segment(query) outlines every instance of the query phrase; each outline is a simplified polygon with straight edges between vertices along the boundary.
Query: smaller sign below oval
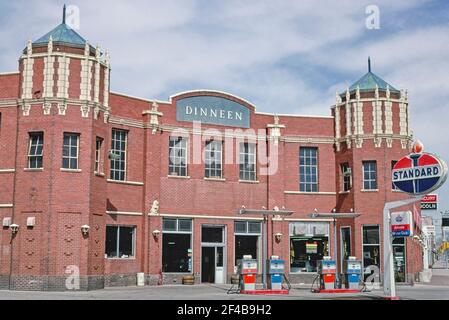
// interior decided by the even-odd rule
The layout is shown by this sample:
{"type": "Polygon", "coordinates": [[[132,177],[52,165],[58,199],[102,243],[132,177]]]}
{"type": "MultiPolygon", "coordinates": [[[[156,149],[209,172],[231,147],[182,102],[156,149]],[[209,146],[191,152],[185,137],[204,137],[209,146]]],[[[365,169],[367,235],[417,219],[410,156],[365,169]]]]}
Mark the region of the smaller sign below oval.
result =
{"type": "Polygon", "coordinates": [[[392,212],[391,215],[391,233],[393,237],[408,237],[413,235],[413,226],[412,215],[410,211],[405,211],[401,212],[392,212]]]}

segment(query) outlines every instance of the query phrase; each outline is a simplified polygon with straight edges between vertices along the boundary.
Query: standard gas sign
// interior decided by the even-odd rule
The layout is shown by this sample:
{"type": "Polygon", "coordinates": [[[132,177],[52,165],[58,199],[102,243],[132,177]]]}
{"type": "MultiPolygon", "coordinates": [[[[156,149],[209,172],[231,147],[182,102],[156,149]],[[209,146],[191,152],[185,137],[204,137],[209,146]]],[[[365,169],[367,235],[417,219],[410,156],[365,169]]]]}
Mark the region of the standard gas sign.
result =
{"type": "Polygon", "coordinates": [[[414,235],[412,234],[413,230],[413,226],[412,215],[410,211],[406,211],[402,212],[395,212],[391,213],[391,232],[393,237],[408,237],[414,235]]]}
{"type": "Polygon", "coordinates": [[[398,189],[412,195],[423,195],[433,191],[440,187],[445,181],[447,177],[447,166],[445,162],[435,155],[428,153],[422,152],[422,144],[416,142],[413,148],[413,153],[400,159],[393,168],[392,173],[392,182],[398,189]]]}
{"type": "Polygon", "coordinates": [[[437,195],[435,194],[431,194],[423,197],[421,201],[421,210],[437,210],[437,195]]]}

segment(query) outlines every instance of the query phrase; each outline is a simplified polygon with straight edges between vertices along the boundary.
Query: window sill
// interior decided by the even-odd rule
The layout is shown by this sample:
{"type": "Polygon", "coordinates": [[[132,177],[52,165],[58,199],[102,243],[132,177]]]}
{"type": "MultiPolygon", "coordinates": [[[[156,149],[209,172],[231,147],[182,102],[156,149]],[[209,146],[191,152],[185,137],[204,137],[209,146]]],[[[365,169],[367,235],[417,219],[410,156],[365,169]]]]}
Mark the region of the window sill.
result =
{"type": "Polygon", "coordinates": [[[378,189],[361,189],[361,192],[377,192],[380,190],[378,189]]]}
{"type": "Polygon", "coordinates": [[[142,182],[126,181],[119,180],[107,179],[107,182],[120,184],[133,185],[142,186],[145,184],[142,182]]]}
{"type": "Polygon", "coordinates": [[[223,182],[227,180],[224,178],[218,178],[204,177],[204,180],[208,181],[212,181],[223,182]]]}
{"type": "Polygon", "coordinates": [[[94,172],[95,176],[104,177],[105,175],[105,173],[94,172]]]}
{"type": "Polygon", "coordinates": [[[340,191],[339,194],[348,194],[351,192],[349,191],[340,191]]]}
{"type": "Polygon", "coordinates": [[[0,169],[0,173],[14,173],[15,171],[15,169],[0,169]]]}
{"type": "Polygon", "coordinates": [[[43,168],[24,168],[24,171],[29,172],[41,172],[45,169],[43,168]]]}
{"type": "Polygon", "coordinates": [[[395,189],[390,190],[395,193],[405,193],[403,191],[395,189]]]}
{"type": "Polygon", "coordinates": [[[136,258],[135,257],[125,258],[111,258],[105,257],[105,259],[113,261],[129,261],[136,260],[136,258]]]}
{"type": "Polygon", "coordinates": [[[190,176],[183,176],[171,175],[166,176],[169,178],[182,179],[190,179],[190,176]]]}
{"type": "Polygon", "coordinates": [[[307,195],[334,195],[337,193],[335,192],[323,192],[317,191],[319,192],[313,191],[308,192],[302,191],[284,191],[285,194],[290,194],[307,195]]]}
{"type": "Polygon", "coordinates": [[[241,183],[257,184],[260,182],[257,180],[240,180],[239,178],[238,182],[241,183]]]}
{"type": "Polygon", "coordinates": [[[82,170],[80,169],[74,169],[60,168],[60,171],[63,172],[78,173],[82,172],[82,170]]]}

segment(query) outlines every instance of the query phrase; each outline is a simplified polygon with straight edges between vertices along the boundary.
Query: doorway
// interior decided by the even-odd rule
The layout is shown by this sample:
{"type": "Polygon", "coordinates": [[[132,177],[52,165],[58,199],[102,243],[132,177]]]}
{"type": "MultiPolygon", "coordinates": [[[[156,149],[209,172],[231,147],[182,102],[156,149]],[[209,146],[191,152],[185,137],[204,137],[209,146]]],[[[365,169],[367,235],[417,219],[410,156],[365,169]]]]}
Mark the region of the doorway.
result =
{"type": "Polygon", "coordinates": [[[401,237],[402,238],[394,238],[392,242],[393,254],[394,259],[395,279],[396,282],[406,282],[406,245],[405,238],[401,237]]]}
{"type": "Polygon", "coordinates": [[[351,256],[351,228],[349,227],[341,227],[340,248],[340,254],[341,260],[340,262],[342,267],[344,265],[344,261],[349,259],[349,256],[351,256]]]}
{"type": "Polygon", "coordinates": [[[225,283],[226,276],[225,269],[226,254],[225,253],[225,228],[222,226],[214,226],[206,225],[202,227],[201,268],[201,281],[204,283],[225,283]]]}

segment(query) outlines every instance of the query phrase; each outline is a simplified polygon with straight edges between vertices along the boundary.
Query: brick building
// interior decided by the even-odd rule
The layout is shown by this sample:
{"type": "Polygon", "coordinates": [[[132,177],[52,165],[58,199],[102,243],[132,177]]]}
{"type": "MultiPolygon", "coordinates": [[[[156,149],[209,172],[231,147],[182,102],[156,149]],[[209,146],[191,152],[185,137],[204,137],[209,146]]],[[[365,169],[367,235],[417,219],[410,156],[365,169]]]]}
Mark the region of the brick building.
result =
{"type": "MultiPolygon", "coordinates": [[[[64,22],[39,39],[29,43],[20,56],[18,72],[0,74],[0,221],[0,289],[65,290],[68,277],[79,272],[81,290],[117,285],[135,285],[137,273],[144,272],[147,284],[181,283],[182,276],[193,274],[196,282],[229,282],[237,260],[247,253],[257,258],[261,267],[261,216],[238,215],[239,208],[285,208],[294,212],[290,217],[272,216],[267,222],[269,255],[274,254],[286,260],[288,276],[293,283],[312,281],[316,268],[316,261],[332,253],[333,228],[331,220],[310,218],[312,212],[358,212],[359,218],[338,220],[338,262],[350,255],[363,259],[364,267],[377,264],[382,270],[382,210],[384,202],[408,197],[393,188],[390,180],[392,163],[409,152],[412,139],[407,94],[396,89],[369,71],[353,85],[337,96],[330,116],[277,115],[257,112],[250,102],[230,94],[212,90],[197,90],[175,94],[167,102],[133,97],[109,91],[110,69],[109,55],[91,46],[64,22]]],[[[422,267],[422,250],[412,239],[394,239],[394,245],[397,281],[412,282],[422,267]]]]}

